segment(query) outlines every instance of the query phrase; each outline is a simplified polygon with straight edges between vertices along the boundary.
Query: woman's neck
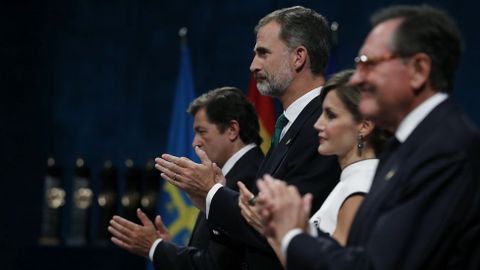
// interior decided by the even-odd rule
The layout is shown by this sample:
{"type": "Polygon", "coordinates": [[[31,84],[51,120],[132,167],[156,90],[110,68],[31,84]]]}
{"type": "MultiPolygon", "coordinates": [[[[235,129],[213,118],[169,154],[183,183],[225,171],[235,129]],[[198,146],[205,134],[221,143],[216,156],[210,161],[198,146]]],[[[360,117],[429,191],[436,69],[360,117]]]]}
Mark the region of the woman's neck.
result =
{"type": "Polygon", "coordinates": [[[362,149],[360,151],[355,147],[356,148],[342,156],[338,156],[338,161],[340,166],[342,170],[346,167],[351,164],[362,160],[371,159],[375,159],[376,157],[374,150],[370,147],[366,147],[362,149]]]}

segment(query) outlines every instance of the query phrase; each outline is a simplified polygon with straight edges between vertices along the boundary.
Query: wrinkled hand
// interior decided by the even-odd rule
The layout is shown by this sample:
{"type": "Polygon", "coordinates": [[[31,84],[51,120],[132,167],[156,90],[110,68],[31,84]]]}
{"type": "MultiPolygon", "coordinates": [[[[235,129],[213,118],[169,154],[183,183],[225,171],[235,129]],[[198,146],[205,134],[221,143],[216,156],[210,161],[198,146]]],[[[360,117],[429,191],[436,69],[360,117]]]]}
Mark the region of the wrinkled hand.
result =
{"type": "Polygon", "coordinates": [[[218,167],[216,163],[213,163],[212,165],[214,169],[215,175],[215,182],[218,183],[219,183],[225,186],[226,184],[226,179],[220,167],[218,167]]]}
{"type": "Polygon", "coordinates": [[[170,237],[169,232],[161,220],[160,216],[156,217],[155,221],[157,228],[140,209],[137,209],[137,215],[143,225],[143,226],[132,222],[119,216],[114,216],[110,222],[108,230],[113,236],[111,240],[114,244],[135,254],[148,258],[149,251],[155,240],[159,238],[169,241],[170,237]]]}
{"type": "Polygon", "coordinates": [[[252,206],[247,202],[255,195],[250,192],[246,186],[240,181],[237,184],[239,188],[240,194],[238,204],[241,210],[241,214],[250,225],[256,230],[260,233],[264,233],[264,227],[262,223],[261,224],[261,219],[260,215],[256,206],[252,206]]]}
{"type": "Polygon", "coordinates": [[[195,151],[197,155],[201,160],[201,164],[196,163],[189,159],[184,157],[178,157],[164,153],[161,158],[155,158],[156,165],[155,166],[161,173],[161,177],[173,185],[185,191],[192,197],[196,197],[205,198],[208,192],[220,177],[217,176],[218,172],[214,163],[212,163],[204,151],[200,147],[196,146],[195,151]]]}
{"type": "Polygon", "coordinates": [[[292,229],[297,228],[304,229],[306,224],[308,223],[308,218],[311,206],[312,194],[307,194],[302,198],[295,186],[288,186],[285,182],[275,179],[268,175],[265,175],[262,180],[256,182],[260,192],[257,201],[259,208],[263,225],[265,226],[264,234],[265,236],[274,238],[277,242],[281,242],[286,233],[292,229]]]}

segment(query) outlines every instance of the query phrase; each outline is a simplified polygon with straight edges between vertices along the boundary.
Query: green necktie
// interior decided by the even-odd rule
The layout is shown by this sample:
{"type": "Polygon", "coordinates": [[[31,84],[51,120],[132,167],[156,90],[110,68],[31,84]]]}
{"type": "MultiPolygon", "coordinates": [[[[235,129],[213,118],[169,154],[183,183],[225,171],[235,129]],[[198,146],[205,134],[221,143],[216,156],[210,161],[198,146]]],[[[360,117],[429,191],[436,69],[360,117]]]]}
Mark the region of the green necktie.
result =
{"type": "Polygon", "coordinates": [[[281,133],[286,124],[289,122],[287,118],[285,117],[283,113],[278,117],[278,118],[275,125],[275,129],[274,134],[272,138],[271,147],[278,145],[280,138],[281,133]]]}

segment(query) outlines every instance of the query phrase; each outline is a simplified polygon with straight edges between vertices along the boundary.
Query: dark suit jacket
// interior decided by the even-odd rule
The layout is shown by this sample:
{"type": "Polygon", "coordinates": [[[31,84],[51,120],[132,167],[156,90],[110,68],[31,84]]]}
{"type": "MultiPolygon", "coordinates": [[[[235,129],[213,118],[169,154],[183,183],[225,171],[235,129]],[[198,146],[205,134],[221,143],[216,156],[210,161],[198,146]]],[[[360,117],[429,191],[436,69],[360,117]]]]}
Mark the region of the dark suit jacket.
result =
{"type": "Polygon", "coordinates": [[[370,192],[361,206],[351,227],[347,247],[343,248],[328,237],[313,238],[304,234],[299,235],[293,238],[287,250],[287,269],[294,269],[480,269],[480,135],[477,129],[451,100],[447,99],[436,107],[417,127],[406,140],[390,156],[382,156],[370,192]]]}
{"type": "MultiPolygon", "coordinates": [[[[240,269],[244,254],[244,248],[228,241],[220,243],[211,240],[211,232],[204,213],[200,211],[190,240],[189,246],[178,246],[174,244],[163,241],[159,243],[154,253],[154,264],[155,268],[160,270],[169,269],[240,269]]],[[[255,180],[255,175],[263,158],[263,153],[259,147],[255,147],[247,152],[244,156],[239,159],[231,169],[226,176],[228,187],[233,189],[238,190],[236,182],[241,181],[248,185],[252,185],[255,180]]]]}
{"type": "MultiPolygon", "coordinates": [[[[292,185],[296,186],[302,194],[309,192],[314,195],[312,211],[316,211],[338,181],[340,173],[339,165],[335,157],[320,156],[317,151],[319,139],[313,125],[322,112],[318,96],[310,102],[302,111],[277,146],[269,151],[260,168],[257,176],[260,177],[267,173],[292,185]]],[[[249,269],[277,269],[281,268],[278,260],[264,237],[255,231],[242,217],[238,204],[238,193],[227,188],[220,188],[211,201],[209,216],[209,223],[224,236],[246,244],[247,249],[245,265],[249,269]]],[[[256,190],[256,186],[250,188],[256,190]]]]}

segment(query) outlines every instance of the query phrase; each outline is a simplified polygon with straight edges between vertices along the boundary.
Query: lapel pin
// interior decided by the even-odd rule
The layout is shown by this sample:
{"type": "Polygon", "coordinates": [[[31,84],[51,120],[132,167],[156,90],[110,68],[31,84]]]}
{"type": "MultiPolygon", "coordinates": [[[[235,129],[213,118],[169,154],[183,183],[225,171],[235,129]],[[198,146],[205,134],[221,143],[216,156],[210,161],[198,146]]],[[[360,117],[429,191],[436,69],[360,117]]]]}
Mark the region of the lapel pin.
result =
{"type": "Polygon", "coordinates": [[[387,181],[391,180],[391,178],[395,175],[396,171],[393,169],[389,170],[388,172],[385,176],[385,180],[387,181]]]}

